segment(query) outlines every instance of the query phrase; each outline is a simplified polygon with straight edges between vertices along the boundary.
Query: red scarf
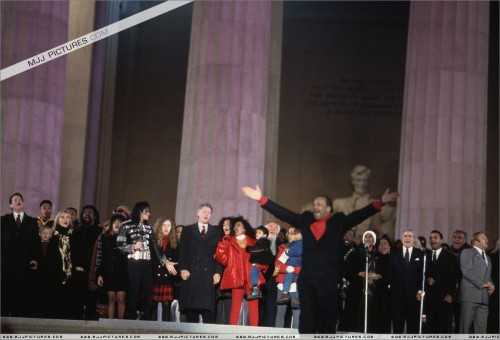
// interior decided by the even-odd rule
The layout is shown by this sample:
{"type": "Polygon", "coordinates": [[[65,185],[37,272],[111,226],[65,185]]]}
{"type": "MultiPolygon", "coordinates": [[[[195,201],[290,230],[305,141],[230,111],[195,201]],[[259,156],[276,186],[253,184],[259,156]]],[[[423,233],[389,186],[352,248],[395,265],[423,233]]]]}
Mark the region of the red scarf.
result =
{"type": "Polygon", "coordinates": [[[162,246],[163,252],[166,252],[167,246],[168,248],[169,238],[169,234],[165,235],[164,235],[162,239],[162,246]]]}
{"type": "Polygon", "coordinates": [[[310,226],[311,231],[313,234],[316,240],[319,240],[323,235],[326,229],[326,222],[331,216],[330,214],[326,215],[323,219],[313,222],[310,226]]]}

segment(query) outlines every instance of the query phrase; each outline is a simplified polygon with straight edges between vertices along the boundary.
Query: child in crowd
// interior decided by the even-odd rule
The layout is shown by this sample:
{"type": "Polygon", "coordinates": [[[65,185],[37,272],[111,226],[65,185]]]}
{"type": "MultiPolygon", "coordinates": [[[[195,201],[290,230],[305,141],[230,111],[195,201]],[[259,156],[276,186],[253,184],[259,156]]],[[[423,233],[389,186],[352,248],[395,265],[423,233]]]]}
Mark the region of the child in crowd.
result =
{"type": "Polygon", "coordinates": [[[48,318],[52,317],[50,308],[51,304],[51,278],[47,263],[47,251],[50,239],[53,233],[51,225],[42,225],[39,229],[40,242],[37,251],[38,263],[37,268],[34,274],[35,277],[33,281],[34,285],[33,291],[34,295],[33,313],[33,317],[48,318]]]}
{"type": "Polygon", "coordinates": [[[263,226],[259,226],[256,230],[256,244],[253,246],[247,246],[246,251],[251,254],[249,260],[252,265],[250,275],[252,287],[252,294],[247,298],[250,299],[261,298],[262,296],[258,288],[258,282],[260,274],[260,271],[257,265],[270,265],[274,263],[275,259],[270,248],[270,242],[267,238],[269,234],[268,229],[263,226]]]}
{"type": "MultiPolygon", "coordinates": [[[[295,274],[293,267],[301,267],[301,260],[302,256],[303,244],[301,230],[295,227],[295,233],[293,239],[290,243],[289,247],[285,251],[286,257],[285,255],[283,261],[287,266],[287,272],[284,276],[283,287],[283,292],[278,299],[278,303],[285,303],[289,301],[290,297],[290,288],[293,281],[297,281],[298,275],[299,274],[295,274]]],[[[297,300],[299,300],[298,289],[297,291],[297,300]]]]}
{"type": "Polygon", "coordinates": [[[161,265],[160,260],[156,257],[152,256],[153,276],[153,293],[152,297],[153,301],[151,314],[154,321],[158,320],[158,305],[161,305],[162,312],[161,321],[171,321],[171,308],[174,297],[174,286],[177,276],[177,270],[176,266],[178,259],[178,240],[175,231],[175,222],[173,218],[160,217],[153,226],[156,241],[160,252],[164,254],[168,261],[166,265],[161,265]]]}
{"type": "Polygon", "coordinates": [[[49,200],[42,200],[40,204],[40,213],[41,215],[37,217],[37,222],[40,229],[40,230],[45,226],[52,227],[54,220],[51,215],[52,213],[52,202],[49,200]]]}

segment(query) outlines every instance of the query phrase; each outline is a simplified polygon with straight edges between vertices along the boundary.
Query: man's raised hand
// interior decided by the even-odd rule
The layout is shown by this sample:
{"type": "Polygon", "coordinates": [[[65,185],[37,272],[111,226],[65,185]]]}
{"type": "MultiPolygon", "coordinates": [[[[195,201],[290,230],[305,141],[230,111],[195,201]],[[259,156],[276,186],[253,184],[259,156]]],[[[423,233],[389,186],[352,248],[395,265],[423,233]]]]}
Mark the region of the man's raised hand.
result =
{"type": "Polygon", "coordinates": [[[396,202],[399,196],[400,196],[399,192],[389,192],[389,188],[387,188],[382,196],[381,200],[383,204],[385,204],[391,202],[396,202]]]}
{"type": "Polygon", "coordinates": [[[252,199],[257,201],[261,199],[262,195],[260,187],[257,184],[255,189],[254,189],[250,187],[246,186],[242,188],[244,195],[252,199]]]}

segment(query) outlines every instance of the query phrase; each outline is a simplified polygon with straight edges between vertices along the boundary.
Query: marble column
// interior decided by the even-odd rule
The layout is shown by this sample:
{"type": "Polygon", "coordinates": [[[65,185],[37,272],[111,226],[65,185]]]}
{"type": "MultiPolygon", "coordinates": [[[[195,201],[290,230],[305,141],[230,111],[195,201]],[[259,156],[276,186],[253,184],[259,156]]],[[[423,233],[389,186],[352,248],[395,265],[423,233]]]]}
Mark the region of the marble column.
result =
{"type": "Polygon", "coordinates": [[[489,3],[481,1],[453,2],[412,2],[410,12],[402,133],[399,189],[402,195],[398,206],[396,238],[400,237],[404,229],[411,228],[418,235],[428,237],[432,229],[440,229],[448,243],[454,229],[462,229],[470,234],[485,227],[486,132],[487,102],[489,9],[489,3]]]}
{"type": "Polygon", "coordinates": [[[273,25],[273,21],[282,19],[282,3],[263,1],[201,1],[194,4],[182,139],[179,180],[176,207],[176,222],[185,224],[195,222],[198,204],[208,201],[215,207],[211,223],[216,224],[221,216],[241,214],[254,225],[261,224],[262,212],[258,204],[244,197],[240,188],[245,185],[264,185],[265,179],[273,176],[268,167],[276,167],[266,162],[266,155],[271,149],[276,155],[277,145],[269,135],[277,135],[277,109],[280,86],[276,86],[280,68],[277,56],[281,53],[281,25],[273,25]]]}
{"type": "MultiPolygon", "coordinates": [[[[101,110],[102,79],[103,69],[101,52],[106,44],[106,39],[70,53],[66,56],[67,62],[65,89],[64,131],[62,135],[62,157],[63,161],[61,165],[59,200],[61,211],[70,206],[79,209],[86,204],[94,204],[94,193],[96,185],[95,175],[97,168],[96,144],[99,139],[99,117],[101,110]],[[86,195],[90,192],[90,198],[86,195]]],[[[68,40],[72,40],[96,30],[95,26],[100,28],[107,24],[99,17],[104,15],[106,2],[84,1],[72,0],[69,7],[68,40]],[[95,13],[99,13],[97,19],[95,13]]]]}
{"type": "MultiPolygon", "coordinates": [[[[61,138],[63,131],[64,93],[66,66],[65,57],[48,62],[1,82],[1,137],[2,145],[1,168],[1,208],[2,214],[10,211],[8,200],[9,195],[15,192],[20,192],[24,195],[26,212],[33,216],[39,215],[39,202],[43,199],[51,199],[54,203],[58,202],[61,159],[61,138]]],[[[68,11],[69,3],[65,1],[2,1],[1,10],[1,68],[6,67],[66,42],[68,33],[68,11]]]]}

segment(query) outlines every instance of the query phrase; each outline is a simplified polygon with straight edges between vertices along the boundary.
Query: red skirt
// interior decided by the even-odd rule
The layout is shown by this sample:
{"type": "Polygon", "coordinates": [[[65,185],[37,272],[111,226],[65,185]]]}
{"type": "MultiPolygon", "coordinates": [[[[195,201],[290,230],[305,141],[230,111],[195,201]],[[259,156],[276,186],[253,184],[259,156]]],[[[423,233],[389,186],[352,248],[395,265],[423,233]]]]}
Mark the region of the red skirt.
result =
{"type": "Polygon", "coordinates": [[[154,285],[153,287],[152,300],[155,302],[172,301],[174,300],[173,291],[173,286],[168,284],[164,284],[160,285],[154,285]]]}

